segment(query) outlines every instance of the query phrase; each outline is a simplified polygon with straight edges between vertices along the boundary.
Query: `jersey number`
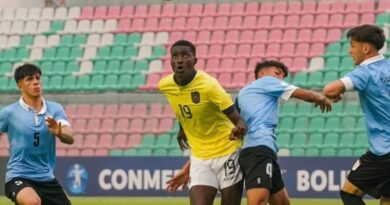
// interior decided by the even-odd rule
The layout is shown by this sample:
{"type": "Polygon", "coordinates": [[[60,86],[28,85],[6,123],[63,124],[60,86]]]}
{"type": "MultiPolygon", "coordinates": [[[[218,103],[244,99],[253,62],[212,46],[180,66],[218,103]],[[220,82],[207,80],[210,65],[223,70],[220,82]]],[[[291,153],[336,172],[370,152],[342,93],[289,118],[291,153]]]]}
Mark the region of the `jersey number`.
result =
{"type": "Polygon", "coordinates": [[[39,139],[40,133],[39,132],[35,132],[34,134],[34,138],[33,145],[36,147],[38,147],[40,142],[40,137],[39,139]]]}
{"type": "Polygon", "coordinates": [[[192,114],[189,106],[187,105],[183,105],[179,104],[180,109],[181,113],[184,118],[190,118],[188,119],[192,118],[192,114]]]}
{"type": "Polygon", "coordinates": [[[236,168],[234,160],[230,159],[229,159],[224,163],[225,175],[226,176],[228,176],[234,174],[236,170],[236,168]]]}

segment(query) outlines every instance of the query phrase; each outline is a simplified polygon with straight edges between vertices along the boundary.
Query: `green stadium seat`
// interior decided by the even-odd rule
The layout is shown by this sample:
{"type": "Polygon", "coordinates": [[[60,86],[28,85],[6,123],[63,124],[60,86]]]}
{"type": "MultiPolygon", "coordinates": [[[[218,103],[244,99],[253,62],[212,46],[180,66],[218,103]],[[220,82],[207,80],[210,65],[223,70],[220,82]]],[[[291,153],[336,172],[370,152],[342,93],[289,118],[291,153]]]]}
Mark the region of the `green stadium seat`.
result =
{"type": "Polygon", "coordinates": [[[1,61],[5,62],[3,61],[15,61],[16,59],[16,52],[17,52],[16,48],[9,48],[3,51],[3,56],[1,60],[1,61]]]}
{"type": "Polygon", "coordinates": [[[127,39],[127,43],[128,45],[132,45],[140,43],[141,39],[141,34],[139,33],[133,33],[129,35],[127,39]]]}
{"type": "Polygon", "coordinates": [[[129,57],[124,56],[124,47],[122,46],[113,46],[110,53],[110,57],[108,58],[118,60],[123,60],[129,57]]]}
{"type": "Polygon", "coordinates": [[[340,64],[340,58],[338,57],[330,57],[326,59],[325,68],[323,69],[330,70],[339,70],[340,64]]]}
{"type": "Polygon", "coordinates": [[[307,83],[308,73],[303,72],[299,72],[294,75],[294,77],[293,84],[298,86],[301,87],[306,87],[307,83]]]}
{"type": "Polygon", "coordinates": [[[107,61],[103,60],[96,60],[94,63],[94,68],[93,72],[96,74],[104,74],[108,71],[106,71],[107,65],[107,61]]]}
{"type": "Polygon", "coordinates": [[[44,49],[44,52],[42,58],[44,60],[53,60],[53,62],[56,58],[56,48],[52,47],[44,49]]]}
{"type": "Polygon", "coordinates": [[[9,82],[8,86],[6,90],[9,92],[14,92],[18,91],[18,89],[16,83],[14,79],[11,78],[10,77],[9,82]]]}
{"type": "Polygon", "coordinates": [[[317,149],[323,146],[323,135],[320,133],[314,132],[316,133],[311,133],[308,138],[308,141],[306,146],[309,148],[313,148],[317,149]]]}
{"type": "Polygon", "coordinates": [[[8,86],[9,80],[9,78],[5,77],[0,75],[0,91],[4,92],[5,91],[6,91],[8,86]]]}
{"type": "Polygon", "coordinates": [[[156,137],[156,144],[155,142],[156,147],[169,148],[171,145],[171,135],[167,134],[161,134],[156,137]]]}
{"type": "Polygon", "coordinates": [[[40,69],[41,67],[41,70],[44,75],[50,75],[54,72],[52,72],[54,65],[53,67],[53,62],[51,61],[43,61],[41,64],[40,69]]]}
{"type": "Polygon", "coordinates": [[[323,84],[324,85],[328,83],[339,79],[338,74],[338,72],[336,71],[328,71],[324,73],[323,84]]]}
{"type": "MultiPolygon", "coordinates": [[[[168,134],[175,135],[176,136],[179,131],[180,127],[178,122],[176,120],[173,125],[173,128],[167,132],[170,133],[168,134]]],[[[172,140],[172,142],[174,141],[176,140],[172,140]]]]}
{"type": "Polygon", "coordinates": [[[137,156],[138,154],[138,152],[136,148],[130,148],[123,151],[123,156],[137,156]]]}
{"type": "Polygon", "coordinates": [[[338,156],[342,156],[346,157],[349,156],[353,156],[353,150],[349,148],[344,148],[340,149],[337,153],[338,156]]]}
{"type": "Polygon", "coordinates": [[[344,56],[346,57],[342,57],[340,67],[340,69],[345,70],[351,71],[355,67],[354,64],[352,57],[348,56],[344,56]]]}
{"type": "Polygon", "coordinates": [[[297,107],[295,102],[289,102],[281,104],[281,110],[280,115],[281,117],[286,116],[295,116],[296,110],[297,107]]]}
{"type": "Polygon", "coordinates": [[[311,118],[310,122],[309,131],[312,132],[323,132],[324,130],[325,122],[325,118],[323,117],[315,117],[311,118]]]}
{"type": "Polygon", "coordinates": [[[138,56],[138,49],[136,47],[130,46],[128,47],[127,47],[124,54],[123,55],[124,58],[129,58],[138,56]]]}
{"type": "Polygon", "coordinates": [[[375,24],[382,27],[386,24],[390,22],[390,14],[388,13],[381,13],[377,15],[376,18],[375,24]]]}
{"type": "Polygon", "coordinates": [[[340,135],[340,139],[339,146],[341,148],[349,148],[354,147],[355,138],[355,134],[350,132],[345,132],[340,135]]]}
{"type": "Polygon", "coordinates": [[[53,65],[52,74],[55,75],[62,75],[66,74],[66,63],[63,61],[55,61],[53,65]]]}
{"type": "Polygon", "coordinates": [[[305,134],[301,133],[295,133],[292,135],[291,146],[292,147],[297,148],[295,147],[300,147],[304,148],[305,147],[307,142],[307,138],[305,134]]]}
{"type": "Polygon", "coordinates": [[[353,152],[353,156],[360,156],[366,153],[368,150],[364,148],[357,148],[359,149],[355,149],[353,152]]]}
{"type": "Polygon", "coordinates": [[[290,84],[292,83],[292,76],[290,73],[285,79],[284,77],[284,81],[290,84]]]}
{"type": "Polygon", "coordinates": [[[71,61],[67,63],[65,74],[73,74],[71,73],[76,72],[80,70],[78,63],[74,61],[71,61]]]}
{"type": "Polygon", "coordinates": [[[356,122],[356,118],[354,117],[348,116],[341,118],[341,127],[343,130],[344,131],[353,131],[355,130],[356,122]]]}
{"type": "Polygon", "coordinates": [[[103,88],[107,90],[112,90],[117,88],[118,84],[118,75],[116,74],[108,74],[110,75],[106,75],[105,78],[104,84],[103,88]]]}
{"type": "Polygon", "coordinates": [[[126,60],[124,61],[123,61],[120,69],[120,73],[127,73],[132,74],[134,71],[134,61],[130,60],[126,60]]]}
{"type": "Polygon", "coordinates": [[[183,155],[182,151],[178,148],[173,148],[168,151],[168,156],[183,156],[183,155]]]}
{"type": "Polygon", "coordinates": [[[87,40],[87,36],[84,34],[78,34],[74,36],[73,40],[73,44],[74,46],[78,46],[86,44],[87,40]]]}
{"type": "Polygon", "coordinates": [[[47,89],[51,91],[56,91],[61,90],[63,81],[63,77],[60,75],[54,75],[50,77],[48,87],[47,89]]]}
{"type": "Polygon", "coordinates": [[[164,57],[166,54],[166,48],[162,46],[157,46],[153,48],[152,55],[151,54],[150,59],[156,59],[162,57],[164,57]]]}
{"type": "Polygon", "coordinates": [[[109,61],[108,62],[107,69],[106,69],[108,73],[115,74],[120,74],[120,66],[121,68],[120,61],[118,60],[111,60],[109,61]]]}
{"type": "Polygon", "coordinates": [[[117,89],[120,90],[127,91],[125,90],[129,91],[134,89],[134,87],[132,85],[132,75],[130,74],[121,74],[119,78],[118,85],[117,89]]]}
{"type": "Polygon", "coordinates": [[[310,74],[308,78],[307,85],[309,87],[317,87],[315,88],[323,86],[322,82],[323,80],[323,73],[321,72],[314,72],[310,73],[310,74]]]}
{"type": "Polygon", "coordinates": [[[349,102],[345,104],[344,109],[344,116],[357,116],[359,112],[358,113],[359,108],[359,104],[356,102],[349,102]]]}
{"type": "Polygon", "coordinates": [[[325,132],[336,132],[340,131],[340,118],[338,117],[331,117],[327,118],[325,126],[325,132]]]}
{"type": "Polygon", "coordinates": [[[25,35],[23,36],[22,36],[20,40],[19,47],[26,48],[28,46],[33,44],[33,36],[29,35],[25,35]]]}
{"type": "Polygon", "coordinates": [[[123,150],[119,149],[113,149],[109,151],[109,156],[123,156],[124,154],[123,155],[123,150]]]}
{"type": "Polygon", "coordinates": [[[64,77],[63,84],[61,90],[64,91],[74,91],[76,88],[76,78],[74,76],[68,75],[64,77]]]}
{"type": "Polygon", "coordinates": [[[76,87],[77,90],[84,90],[89,89],[90,85],[90,76],[88,75],[82,75],[84,76],[80,76],[77,78],[76,87]]]}
{"type": "Polygon", "coordinates": [[[40,77],[43,88],[47,88],[49,84],[49,77],[46,75],[44,75],[40,77]]]}
{"type": "Polygon", "coordinates": [[[290,138],[290,134],[288,133],[281,133],[277,135],[277,142],[279,146],[285,148],[289,148],[291,143],[289,142],[291,142],[290,138]]]}
{"type": "Polygon", "coordinates": [[[338,147],[339,141],[339,135],[336,133],[328,132],[330,133],[326,133],[324,137],[324,147],[330,148],[328,147],[334,148],[338,147]]]}
{"type": "Polygon", "coordinates": [[[152,156],[167,156],[168,154],[168,152],[166,148],[157,147],[159,148],[154,148],[153,151],[152,156]]]}
{"type": "Polygon", "coordinates": [[[73,46],[73,35],[69,34],[64,34],[66,35],[62,35],[60,39],[59,45],[60,47],[63,46],[68,47],[73,46]]]}
{"type": "Polygon", "coordinates": [[[368,141],[367,137],[365,133],[361,133],[357,135],[355,139],[354,146],[356,148],[367,148],[368,146],[368,141]]]}
{"type": "Polygon", "coordinates": [[[30,50],[24,47],[25,48],[20,48],[17,50],[16,59],[18,61],[25,60],[23,59],[28,59],[30,55],[30,50]]]}
{"type": "Polygon", "coordinates": [[[326,54],[325,52],[324,57],[326,57],[339,56],[341,52],[340,53],[341,49],[341,44],[337,42],[336,43],[332,43],[328,45],[326,49],[326,54]]]}
{"type": "Polygon", "coordinates": [[[50,32],[49,30],[48,34],[55,34],[60,31],[64,30],[64,22],[62,21],[52,21],[51,23],[50,32]]]}
{"type": "Polygon", "coordinates": [[[79,47],[72,47],[70,55],[70,59],[74,59],[76,60],[77,58],[81,58],[83,55],[83,50],[79,47]]]}
{"type": "Polygon", "coordinates": [[[128,36],[127,34],[119,33],[120,34],[116,34],[114,37],[114,40],[113,45],[126,45],[127,40],[128,36]]]}
{"type": "Polygon", "coordinates": [[[145,147],[150,148],[154,147],[156,139],[155,141],[155,137],[156,138],[153,134],[144,134],[142,138],[141,137],[141,142],[139,146],[141,147],[145,147]]]}
{"type": "Polygon", "coordinates": [[[294,123],[293,130],[294,131],[304,132],[308,130],[309,118],[305,116],[300,116],[296,118],[294,123]]]}
{"type": "Polygon", "coordinates": [[[290,150],[291,156],[305,156],[305,150],[302,148],[294,148],[290,150]]]}
{"type": "Polygon", "coordinates": [[[145,85],[145,75],[143,74],[137,74],[133,76],[132,86],[133,88],[137,88],[142,85],[145,85]]]}
{"type": "Polygon", "coordinates": [[[298,107],[297,108],[297,115],[300,116],[311,116],[312,108],[313,110],[313,105],[309,103],[303,102],[299,103],[297,103],[298,107]]]}
{"type": "Polygon", "coordinates": [[[152,156],[152,148],[140,147],[136,148],[138,149],[138,156],[152,156]]]}
{"type": "Polygon", "coordinates": [[[104,84],[104,76],[101,74],[94,74],[96,75],[92,75],[92,77],[90,85],[89,90],[96,90],[100,91],[104,89],[103,82],[104,84]]]}
{"type": "Polygon", "coordinates": [[[328,147],[324,147],[326,148],[322,148],[320,152],[320,156],[325,156],[327,157],[336,156],[336,150],[334,148],[328,147]]]}
{"type": "Polygon", "coordinates": [[[336,103],[332,104],[332,110],[331,114],[333,115],[342,116],[343,108],[343,103],[336,103]]]}
{"type": "MultiPolygon", "coordinates": [[[[347,41],[343,43],[341,50],[341,55],[342,57],[349,56],[349,52],[350,44],[348,40],[347,41]]],[[[346,36],[346,34],[344,38],[347,39],[346,36]]]]}
{"type": "Polygon", "coordinates": [[[280,122],[277,128],[278,131],[283,132],[292,132],[293,124],[294,122],[292,117],[284,117],[280,119],[280,122]]]}
{"type": "Polygon", "coordinates": [[[365,118],[363,117],[359,117],[357,120],[356,127],[355,131],[360,132],[365,132],[366,128],[365,118]]]}
{"type": "Polygon", "coordinates": [[[0,75],[2,75],[7,72],[12,72],[12,63],[8,62],[4,62],[0,64],[0,75]]]}
{"type": "Polygon", "coordinates": [[[319,149],[317,148],[307,148],[305,152],[305,156],[311,156],[309,157],[319,156],[319,149]]]}
{"type": "Polygon", "coordinates": [[[70,48],[68,47],[59,47],[56,54],[56,59],[63,60],[70,60],[70,48]]]}
{"type": "Polygon", "coordinates": [[[98,60],[107,60],[109,59],[110,51],[110,47],[106,46],[108,47],[103,47],[99,48],[95,59],[98,60]]]}

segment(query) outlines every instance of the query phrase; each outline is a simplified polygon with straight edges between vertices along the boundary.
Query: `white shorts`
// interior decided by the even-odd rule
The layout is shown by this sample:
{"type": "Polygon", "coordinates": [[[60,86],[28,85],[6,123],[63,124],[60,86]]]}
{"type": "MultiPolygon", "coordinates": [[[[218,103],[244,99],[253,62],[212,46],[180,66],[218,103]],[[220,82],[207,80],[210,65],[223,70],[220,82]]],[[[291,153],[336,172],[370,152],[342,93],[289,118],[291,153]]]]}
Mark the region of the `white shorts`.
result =
{"type": "Polygon", "coordinates": [[[243,179],[243,176],[238,162],[239,154],[239,149],[237,151],[231,154],[216,158],[207,160],[200,159],[192,156],[191,159],[189,188],[198,185],[204,185],[214,187],[219,190],[229,187],[237,183],[243,179]]]}

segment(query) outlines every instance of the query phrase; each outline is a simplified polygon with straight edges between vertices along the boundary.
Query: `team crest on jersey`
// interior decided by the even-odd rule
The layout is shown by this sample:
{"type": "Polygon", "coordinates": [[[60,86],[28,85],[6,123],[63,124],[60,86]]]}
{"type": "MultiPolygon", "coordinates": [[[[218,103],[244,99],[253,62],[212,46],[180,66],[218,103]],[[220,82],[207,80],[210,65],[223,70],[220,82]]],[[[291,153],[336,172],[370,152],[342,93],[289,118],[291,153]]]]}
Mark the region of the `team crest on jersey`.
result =
{"type": "Polygon", "coordinates": [[[200,93],[197,91],[193,91],[195,92],[191,92],[191,96],[192,102],[196,104],[200,102],[200,93]]]}

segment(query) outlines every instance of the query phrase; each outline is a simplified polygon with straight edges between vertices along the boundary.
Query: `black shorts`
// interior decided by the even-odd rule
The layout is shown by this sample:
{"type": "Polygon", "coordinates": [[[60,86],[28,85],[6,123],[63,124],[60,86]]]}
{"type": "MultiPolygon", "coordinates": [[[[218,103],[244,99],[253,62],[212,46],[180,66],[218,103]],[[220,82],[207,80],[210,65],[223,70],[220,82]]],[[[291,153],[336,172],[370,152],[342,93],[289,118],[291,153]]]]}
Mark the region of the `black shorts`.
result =
{"type": "Polygon", "coordinates": [[[14,178],[5,184],[5,192],[6,196],[10,199],[17,205],[16,201],[16,197],[19,192],[26,187],[31,187],[38,194],[41,199],[42,205],[72,205],[67,195],[64,190],[61,186],[56,179],[46,182],[39,182],[23,178],[14,178]]]}
{"type": "Polygon", "coordinates": [[[281,190],[285,187],[282,177],[280,167],[277,162],[277,158],[273,150],[265,146],[257,146],[243,149],[240,153],[239,162],[245,178],[245,186],[247,190],[254,188],[266,188],[270,190],[271,195],[281,190]]]}
{"type": "Polygon", "coordinates": [[[362,155],[359,159],[355,164],[352,169],[348,176],[348,180],[354,185],[364,192],[371,196],[375,198],[385,197],[390,198],[390,153],[382,156],[378,156],[369,151],[362,155]]]}

